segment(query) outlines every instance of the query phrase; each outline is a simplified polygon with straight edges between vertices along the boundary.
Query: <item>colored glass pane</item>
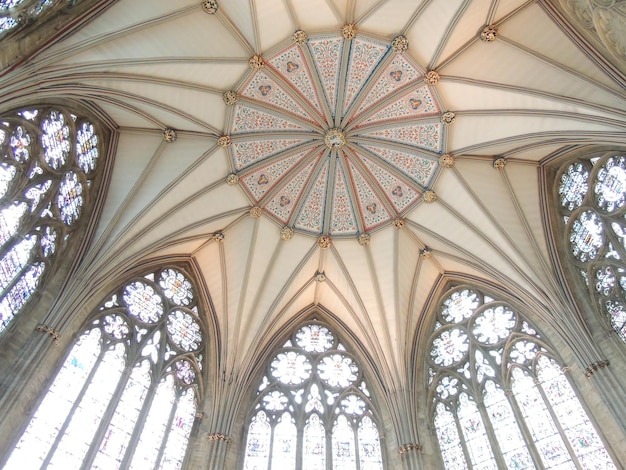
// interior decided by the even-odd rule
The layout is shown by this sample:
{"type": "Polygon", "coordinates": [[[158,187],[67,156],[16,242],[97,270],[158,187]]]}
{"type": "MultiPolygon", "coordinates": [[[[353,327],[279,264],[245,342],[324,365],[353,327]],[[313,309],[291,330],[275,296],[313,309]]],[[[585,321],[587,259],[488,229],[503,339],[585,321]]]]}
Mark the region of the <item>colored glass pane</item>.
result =
{"type": "Polygon", "coordinates": [[[201,343],[202,337],[200,325],[191,314],[185,312],[180,310],[176,310],[168,315],[167,324],[167,330],[173,342],[180,348],[185,351],[190,351],[197,350],[201,343]]]}
{"type": "MultiPolygon", "coordinates": [[[[149,322],[163,312],[162,317],[180,309],[175,303],[169,300],[160,286],[150,284],[162,271],[146,274],[143,280],[133,280],[122,286],[97,309],[88,331],[81,336],[51,386],[8,462],[10,468],[39,468],[42,464],[47,468],[156,468],[180,469],[183,463],[188,439],[195,419],[198,384],[197,371],[201,369],[202,355],[193,351],[199,351],[203,343],[202,337],[195,337],[194,350],[178,352],[181,342],[176,343],[167,332],[167,322],[149,322]]],[[[196,311],[195,299],[191,299],[188,315],[196,311]]]]}
{"type": "Polygon", "coordinates": [[[589,172],[583,163],[578,162],[569,166],[566,171],[562,174],[560,184],[558,190],[562,206],[570,211],[581,206],[588,189],[589,172]]]}
{"type": "Polygon", "coordinates": [[[437,338],[433,341],[433,345],[430,354],[436,364],[444,366],[448,366],[461,360],[465,355],[469,348],[469,343],[467,333],[457,328],[442,331],[437,338]]]}
{"type": "Polygon", "coordinates": [[[333,427],[332,449],[333,455],[333,468],[350,469],[356,469],[356,461],[355,434],[353,429],[348,423],[347,419],[344,415],[340,415],[337,419],[333,427]]]}
{"type": "Polygon", "coordinates": [[[281,470],[285,468],[297,468],[317,470],[326,470],[327,466],[335,468],[356,468],[359,460],[362,469],[382,470],[382,457],[377,428],[373,418],[369,393],[355,360],[349,356],[345,348],[327,327],[314,322],[299,327],[275,354],[270,362],[268,374],[260,382],[248,428],[243,469],[281,470]]]}
{"type": "Polygon", "coordinates": [[[622,340],[626,342],[626,319],[622,314],[622,306],[626,300],[626,281],[623,274],[626,270],[626,231],[623,211],[626,200],[626,156],[610,152],[593,155],[586,160],[565,164],[557,177],[558,191],[561,202],[559,207],[569,243],[571,256],[568,261],[575,263],[575,271],[579,273],[585,286],[590,286],[592,290],[578,289],[577,292],[590,292],[599,310],[607,316],[608,322],[622,340]]]}
{"type": "Polygon", "coordinates": [[[271,428],[266,414],[260,410],[252,419],[248,428],[248,433],[245,454],[245,460],[244,469],[248,470],[267,469],[269,458],[269,450],[271,435],[271,428]]]}
{"type": "MultiPolygon", "coordinates": [[[[5,249],[3,258],[0,262],[4,285],[0,300],[0,332],[23,307],[40,284],[49,265],[59,259],[59,255],[72,245],[67,242],[76,238],[73,234],[86,208],[90,186],[94,180],[100,148],[100,141],[95,126],[84,118],[80,118],[80,127],[74,127],[76,116],[58,108],[38,109],[34,108],[10,113],[4,121],[0,139],[3,151],[0,157],[0,194],[7,199],[0,211],[0,243],[5,249]],[[91,148],[82,152],[86,145],[91,148]],[[80,142],[90,142],[81,146],[80,142]]],[[[44,1],[31,6],[35,9],[50,3],[44,1]]]]}
{"type": "Polygon", "coordinates": [[[280,417],[274,429],[272,452],[272,467],[280,469],[296,468],[297,436],[297,430],[292,416],[288,413],[283,413],[280,417]]]}
{"type": "Polygon", "coordinates": [[[457,310],[458,314],[451,314],[449,305],[458,305],[455,301],[468,298],[469,289],[459,286],[443,298],[431,339],[430,357],[434,364],[429,367],[428,382],[434,393],[432,416],[445,470],[471,468],[576,468],[577,463],[584,467],[596,457],[603,467],[614,468],[609,455],[572,389],[555,361],[545,356],[548,352],[539,333],[510,306],[489,296],[472,291],[474,300],[471,307],[457,310]],[[456,343],[445,333],[458,331],[456,343]],[[468,330],[472,332],[460,341],[461,333],[468,330]],[[576,451],[576,445],[585,450],[576,451]],[[513,393],[504,393],[509,388],[513,393]]]}

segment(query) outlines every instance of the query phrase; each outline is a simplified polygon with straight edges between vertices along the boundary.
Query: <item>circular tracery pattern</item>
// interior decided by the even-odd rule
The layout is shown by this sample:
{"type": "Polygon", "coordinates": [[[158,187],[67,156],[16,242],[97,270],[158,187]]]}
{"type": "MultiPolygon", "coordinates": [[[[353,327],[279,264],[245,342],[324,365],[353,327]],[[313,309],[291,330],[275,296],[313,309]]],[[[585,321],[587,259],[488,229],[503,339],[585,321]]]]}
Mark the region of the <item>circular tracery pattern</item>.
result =
{"type": "Polygon", "coordinates": [[[424,72],[410,59],[405,51],[394,52],[389,44],[359,33],[355,39],[347,40],[339,34],[309,36],[307,40],[289,44],[270,57],[264,58],[264,67],[250,72],[237,92],[238,97],[228,124],[232,144],[229,149],[241,183],[253,203],[282,224],[308,233],[338,236],[355,236],[392,222],[416,205],[437,171],[444,131],[439,117],[442,108],[424,79],[424,72]]]}
{"type": "Polygon", "coordinates": [[[38,287],[49,264],[69,247],[74,233],[80,226],[80,218],[88,208],[90,191],[94,190],[94,183],[98,178],[96,167],[101,151],[99,137],[93,124],[85,119],[60,108],[29,108],[9,113],[0,118],[0,197],[4,198],[0,210],[0,243],[5,254],[1,260],[0,284],[3,290],[0,300],[0,331],[6,326],[38,287]]]}
{"type": "Polygon", "coordinates": [[[614,152],[591,155],[588,160],[577,160],[567,163],[560,169],[555,190],[560,203],[559,207],[569,243],[569,258],[601,310],[607,314],[611,325],[626,342],[626,280],[624,274],[626,267],[626,232],[624,228],[624,218],[626,214],[626,156],[614,152]]]}

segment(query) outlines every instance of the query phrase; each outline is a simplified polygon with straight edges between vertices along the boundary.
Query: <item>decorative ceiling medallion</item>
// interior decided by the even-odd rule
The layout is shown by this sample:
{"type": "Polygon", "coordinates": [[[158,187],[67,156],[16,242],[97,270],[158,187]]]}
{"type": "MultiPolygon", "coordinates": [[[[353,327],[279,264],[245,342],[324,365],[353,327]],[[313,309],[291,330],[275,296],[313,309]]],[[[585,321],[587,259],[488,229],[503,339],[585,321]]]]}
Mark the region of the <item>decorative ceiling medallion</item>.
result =
{"type": "Polygon", "coordinates": [[[506,166],[507,162],[507,159],[503,157],[502,157],[495,159],[493,162],[493,167],[497,169],[502,169],[506,166]]]}
{"type": "Polygon", "coordinates": [[[215,14],[218,10],[218,4],[216,0],[205,0],[202,2],[202,6],[205,12],[209,14],[215,14]]]}
{"type": "Polygon", "coordinates": [[[402,53],[407,51],[409,46],[408,40],[405,36],[401,35],[400,35],[396,37],[395,37],[392,42],[392,50],[396,53],[402,53]]]}
{"type": "Polygon", "coordinates": [[[233,91],[226,91],[223,95],[223,99],[224,103],[228,106],[233,106],[237,103],[238,99],[238,95],[237,92],[233,91]]]}
{"type": "Polygon", "coordinates": [[[232,173],[227,176],[226,181],[228,185],[233,186],[237,185],[239,181],[239,178],[237,174],[232,173]]]}
{"type": "Polygon", "coordinates": [[[256,206],[251,208],[249,212],[251,217],[256,218],[257,218],[261,217],[262,213],[262,209],[260,207],[256,206]]]}
{"type": "Polygon", "coordinates": [[[371,236],[370,235],[366,233],[359,234],[358,241],[361,246],[365,246],[369,245],[371,240],[371,236]]]}
{"type": "Polygon", "coordinates": [[[455,163],[455,158],[453,155],[449,154],[445,154],[440,157],[439,162],[440,166],[444,168],[448,169],[453,167],[455,163]]]}
{"type": "Polygon", "coordinates": [[[423,196],[424,202],[428,203],[432,203],[436,201],[437,200],[437,196],[435,192],[431,191],[426,191],[423,196]]]}
{"type": "Polygon", "coordinates": [[[330,237],[326,235],[325,235],[318,237],[318,246],[323,249],[326,249],[330,247],[332,243],[332,241],[330,237]]]}
{"type": "Polygon", "coordinates": [[[481,41],[486,42],[491,42],[495,41],[497,34],[497,29],[495,26],[491,25],[486,25],[482,31],[481,30],[480,37],[481,41]]]}
{"type": "Polygon", "coordinates": [[[231,145],[232,141],[230,136],[222,136],[218,138],[217,143],[219,146],[225,148],[231,145]]]}
{"type": "Polygon", "coordinates": [[[259,55],[253,55],[249,60],[249,64],[252,69],[256,70],[261,69],[264,65],[265,63],[263,57],[259,55]]]}
{"type": "Polygon", "coordinates": [[[301,46],[305,44],[308,38],[307,34],[305,31],[301,30],[297,30],[296,33],[295,31],[292,38],[294,43],[301,46]]]}
{"type": "Polygon", "coordinates": [[[326,145],[329,149],[336,149],[341,148],[346,144],[346,139],[344,134],[340,129],[332,128],[327,131],[325,135],[324,141],[326,145]]]}
{"type": "Polygon", "coordinates": [[[440,77],[439,73],[433,70],[426,72],[425,80],[428,84],[433,85],[437,84],[439,82],[440,78],[440,77]]]}
{"type": "Polygon", "coordinates": [[[280,235],[282,240],[290,240],[293,236],[294,235],[294,231],[292,228],[288,227],[282,227],[280,235]]]}
{"type": "Polygon", "coordinates": [[[422,200],[439,168],[445,130],[442,107],[425,80],[424,73],[406,53],[406,43],[399,37],[391,44],[364,34],[353,37],[357,29],[344,28],[343,33],[310,35],[297,30],[283,48],[262,59],[263,67],[250,70],[237,89],[224,94],[224,102],[233,107],[224,134],[231,137],[230,154],[239,183],[251,201],[285,228],[318,236],[357,238],[403,217],[422,200]]]}
{"type": "Polygon", "coordinates": [[[177,138],[177,134],[175,130],[170,128],[163,130],[162,135],[163,141],[167,143],[171,143],[175,142],[177,138]]]}
{"type": "Polygon", "coordinates": [[[456,117],[455,113],[449,111],[444,113],[441,117],[441,121],[446,125],[450,125],[451,124],[455,121],[456,117]]]}
{"type": "Polygon", "coordinates": [[[342,35],[345,39],[353,39],[355,38],[357,33],[357,29],[355,24],[347,24],[343,26],[341,31],[342,35]]]}

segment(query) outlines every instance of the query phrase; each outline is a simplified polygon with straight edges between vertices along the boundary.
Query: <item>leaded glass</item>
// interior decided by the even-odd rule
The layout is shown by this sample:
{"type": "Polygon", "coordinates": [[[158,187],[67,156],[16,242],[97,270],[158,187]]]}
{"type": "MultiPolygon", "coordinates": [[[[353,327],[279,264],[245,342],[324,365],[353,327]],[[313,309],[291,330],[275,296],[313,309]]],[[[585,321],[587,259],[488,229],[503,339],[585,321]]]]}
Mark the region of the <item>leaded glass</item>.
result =
{"type": "Polygon", "coordinates": [[[332,446],[333,444],[333,468],[350,469],[356,469],[356,451],[354,439],[355,434],[347,419],[344,415],[340,415],[337,419],[332,430],[333,438],[332,446]]]}
{"type": "Polygon", "coordinates": [[[578,463],[584,469],[593,458],[600,462],[603,468],[615,468],[602,441],[556,361],[551,358],[536,329],[508,304],[472,290],[475,300],[471,308],[461,310],[470,314],[450,315],[450,305],[470,291],[467,287],[458,287],[447,293],[441,302],[437,317],[438,328],[434,328],[429,341],[430,345],[428,382],[433,392],[432,417],[445,469],[486,468],[575,468],[578,463]],[[464,332],[469,330],[472,334],[450,346],[450,331],[464,332]],[[464,344],[463,351],[459,351],[459,344],[464,344]]]}
{"type": "Polygon", "coordinates": [[[272,466],[283,469],[295,468],[297,445],[297,430],[293,419],[290,413],[283,413],[280,417],[274,429],[272,452],[272,466]]]}
{"type": "Polygon", "coordinates": [[[202,338],[200,325],[194,318],[192,314],[180,310],[176,310],[168,315],[167,328],[169,334],[173,342],[181,349],[188,352],[198,349],[201,343],[202,338]]]}
{"type": "Polygon", "coordinates": [[[461,444],[455,416],[447,409],[443,403],[438,403],[436,409],[434,423],[444,465],[447,470],[459,470],[468,468],[461,444]]]}
{"type": "Polygon", "coordinates": [[[267,469],[269,460],[269,450],[271,435],[271,427],[267,416],[262,410],[252,418],[249,426],[245,454],[246,457],[244,467],[245,470],[254,470],[267,469]]]}
{"type": "MultiPolygon", "coordinates": [[[[16,28],[20,23],[27,24],[32,22],[43,12],[53,5],[53,0],[2,0],[0,3],[0,35],[16,28]]],[[[67,0],[60,3],[65,7],[69,6],[71,2],[67,0]]]]}
{"type": "MultiPolygon", "coordinates": [[[[203,347],[202,331],[196,314],[197,308],[195,299],[189,299],[189,309],[183,309],[165,295],[164,289],[153,281],[163,270],[127,282],[103,302],[68,357],[7,463],[7,468],[91,468],[95,469],[148,468],[180,469],[183,463],[188,439],[195,419],[202,357],[198,353],[203,347]],[[154,322],[177,312],[190,317],[190,322],[198,326],[194,333],[194,347],[186,349],[180,345],[189,344],[178,337],[188,335],[187,329],[170,336],[166,321],[154,322]]],[[[185,282],[190,282],[181,270],[166,268],[184,276],[185,282]]]]}
{"type": "Polygon", "coordinates": [[[43,281],[51,263],[61,260],[78,235],[73,235],[79,227],[84,227],[83,215],[88,209],[89,192],[97,176],[98,158],[102,152],[101,141],[94,125],[85,118],[76,116],[63,109],[42,107],[13,112],[0,120],[0,235],[0,241],[3,251],[0,267],[2,278],[0,293],[0,332],[4,329],[21,309],[43,281]]]}
{"type": "Polygon", "coordinates": [[[561,176],[561,183],[558,190],[560,197],[562,206],[566,208],[570,211],[581,206],[588,189],[588,184],[589,172],[583,163],[578,162],[569,166],[565,172],[561,176]]]}
{"type": "Polygon", "coordinates": [[[457,328],[442,331],[434,340],[432,349],[430,354],[435,363],[439,365],[448,366],[461,360],[465,355],[469,348],[469,343],[467,333],[457,328]]]}
{"type": "Polygon", "coordinates": [[[328,386],[336,388],[345,388],[352,384],[357,380],[359,371],[357,366],[351,358],[342,354],[335,354],[323,357],[318,364],[318,370],[319,376],[328,386]]]}
{"type": "Polygon", "coordinates": [[[326,470],[326,434],[325,429],[318,414],[312,414],[307,421],[304,427],[303,438],[303,470],[326,470]]]}
{"type": "Polygon", "coordinates": [[[626,231],[624,218],[626,211],[626,156],[613,152],[592,154],[588,159],[567,163],[560,169],[556,188],[562,203],[559,207],[560,214],[569,244],[567,256],[570,263],[574,265],[574,271],[580,273],[582,284],[592,287],[588,290],[577,289],[581,292],[589,292],[599,310],[607,316],[608,322],[622,340],[626,342],[626,318],[617,313],[626,300],[626,290],[622,288],[616,289],[617,282],[621,282],[626,266],[626,231]],[[562,202],[565,194],[570,195],[566,198],[568,203],[562,202]]]}
{"type": "Polygon", "coordinates": [[[382,470],[382,455],[378,431],[373,415],[369,393],[357,363],[329,328],[316,322],[310,322],[299,327],[273,356],[259,385],[248,427],[243,467],[246,470],[299,468],[313,470],[325,470],[329,467],[345,469],[382,470]]]}

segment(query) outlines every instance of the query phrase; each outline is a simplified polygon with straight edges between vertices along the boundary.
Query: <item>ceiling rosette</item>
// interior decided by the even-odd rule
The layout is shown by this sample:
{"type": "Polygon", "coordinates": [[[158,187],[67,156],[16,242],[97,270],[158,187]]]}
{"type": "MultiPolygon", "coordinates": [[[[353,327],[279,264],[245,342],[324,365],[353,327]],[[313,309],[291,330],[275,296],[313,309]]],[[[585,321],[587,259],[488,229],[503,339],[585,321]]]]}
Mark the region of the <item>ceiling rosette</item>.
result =
{"type": "Polygon", "coordinates": [[[443,111],[433,87],[424,78],[424,72],[408,55],[405,49],[394,48],[391,43],[360,33],[354,38],[346,39],[340,34],[321,34],[284,45],[268,56],[255,61],[255,66],[243,79],[237,90],[237,100],[229,114],[227,128],[232,144],[229,148],[234,169],[244,190],[252,202],[280,224],[305,233],[338,237],[351,237],[370,232],[404,216],[421,201],[423,193],[429,189],[439,168],[438,160],[442,152],[445,129],[440,118],[443,111]]]}

